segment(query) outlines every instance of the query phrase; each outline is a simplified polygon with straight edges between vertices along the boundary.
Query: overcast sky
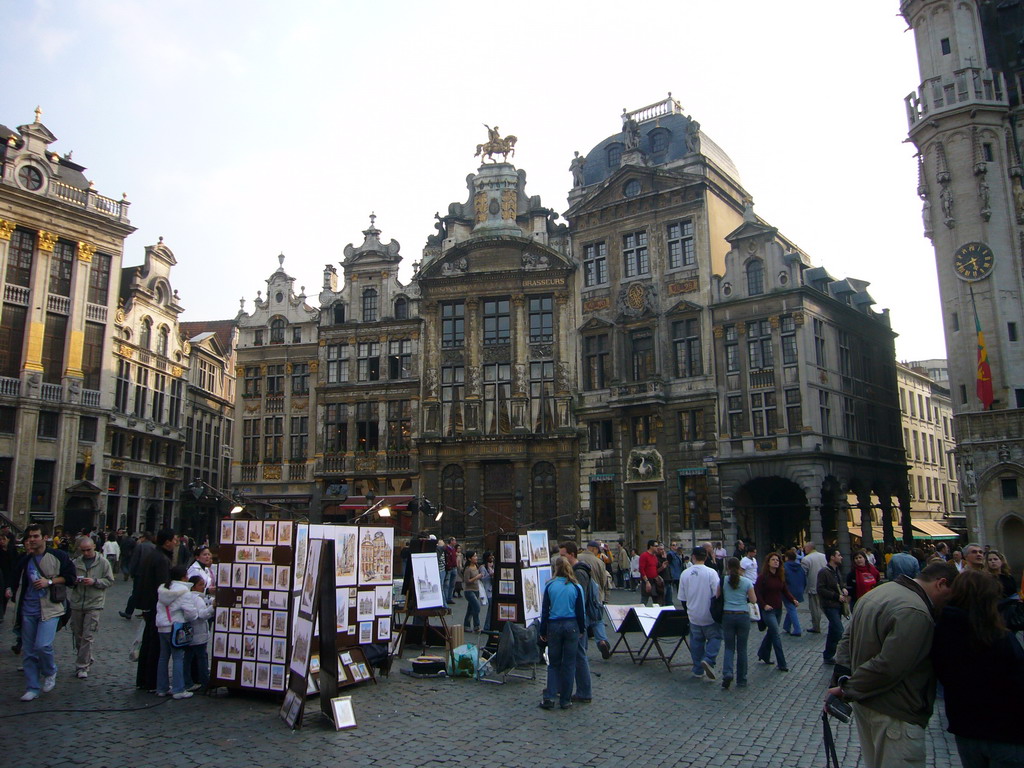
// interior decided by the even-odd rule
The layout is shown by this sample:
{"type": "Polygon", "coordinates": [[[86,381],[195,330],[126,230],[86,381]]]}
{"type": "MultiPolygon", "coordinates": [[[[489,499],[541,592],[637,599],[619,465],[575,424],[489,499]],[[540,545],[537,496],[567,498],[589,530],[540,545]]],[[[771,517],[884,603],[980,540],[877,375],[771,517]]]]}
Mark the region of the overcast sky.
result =
{"type": "Polygon", "coordinates": [[[360,244],[372,210],[383,235],[401,242],[406,281],[433,226],[434,213],[465,197],[465,176],[476,169],[475,145],[487,139],[483,122],[519,136],[514,163],[528,172],[527,191],[558,211],[566,211],[570,160],[621,128],[619,114],[673,95],[735,163],[758,213],[836,276],[869,280],[877,309],[890,308],[900,360],[945,357],[933,251],[923,235],[913,147],[906,140],[905,96],[919,84],[913,40],[893,0],[830,3],[819,0],[676,0],[669,2],[368,3],[177,0],[146,2],[95,0],[7,1],[0,61],[5,79],[0,121],[12,128],[31,121],[37,104],[61,154],[71,150],[101,194],[116,198],[127,192],[136,233],[127,240],[125,264],[140,263],[144,247],[162,236],[179,260],[172,277],[190,321],[234,317],[244,296],[247,309],[284,252],[286,269],[316,302],[324,264],[340,262],[345,243],[360,244]]]}

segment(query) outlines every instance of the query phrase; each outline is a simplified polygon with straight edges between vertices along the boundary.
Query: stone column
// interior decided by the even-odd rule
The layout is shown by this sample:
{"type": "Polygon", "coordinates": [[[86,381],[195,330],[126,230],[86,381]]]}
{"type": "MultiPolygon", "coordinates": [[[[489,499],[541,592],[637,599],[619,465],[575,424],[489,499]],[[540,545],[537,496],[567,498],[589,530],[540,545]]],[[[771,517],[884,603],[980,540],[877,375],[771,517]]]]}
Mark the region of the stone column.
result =
{"type": "Polygon", "coordinates": [[[894,530],[892,518],[893,505],[890,493],[886,491],[878,494],[880,512],[882,520],[883,542],[883,552],[888,551],[892,552],[895,543],[894,530]]]}
{"type": "Polygon", "coordinates": [[[852,563],[852,557],[850,536],[848,526],[848,516],[850,508],[844,497],[839,503],[837,507],[837,546],[842,554],[845,562],[852,563]]]}
{"type": "Polygon", "coordinates": [[[874,546],[871,495],[870,491],[862,490],[856,493],[858,505],[860,512],[861,542],[862,548],[869,548],[874,546]]]}

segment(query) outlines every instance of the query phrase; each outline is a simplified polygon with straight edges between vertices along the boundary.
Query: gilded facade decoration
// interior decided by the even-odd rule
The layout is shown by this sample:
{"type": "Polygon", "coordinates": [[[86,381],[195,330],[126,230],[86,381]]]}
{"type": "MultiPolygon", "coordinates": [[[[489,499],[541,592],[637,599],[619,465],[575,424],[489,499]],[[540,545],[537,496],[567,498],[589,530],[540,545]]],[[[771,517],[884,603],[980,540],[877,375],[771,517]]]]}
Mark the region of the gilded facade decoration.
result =
{"type": "Polygon", "coordinates": [[[282,476],[282,468],[280,464],[265,464],[262,469],[263,469],[262,475],[264,480],[281,480],[282,476]]]}
{"type": "Polygon", "coordinates": [[[669,295],[675,295],[700,291],[700,281],[696,278],[670,282],[667,287],[667,291],[669,295]]]}
{"type": "Polygon", "coordinates": [[[79,241],[77,255],[79,260],[84,263],[91,263],[97,247],[84,241],[79,241]]]}
{"type": "Polygon", "coordinates": [[[16,226],[14,222],[8,221],[0,218],[0,240],[9,241],[13,231],[16,226]]]}
{"type": "Polygon", "coordinates": [[[52,253],[54,249],[58,236],[55,234],[43,230],[39,230],[38,247],[41,251],[52,253]]]}

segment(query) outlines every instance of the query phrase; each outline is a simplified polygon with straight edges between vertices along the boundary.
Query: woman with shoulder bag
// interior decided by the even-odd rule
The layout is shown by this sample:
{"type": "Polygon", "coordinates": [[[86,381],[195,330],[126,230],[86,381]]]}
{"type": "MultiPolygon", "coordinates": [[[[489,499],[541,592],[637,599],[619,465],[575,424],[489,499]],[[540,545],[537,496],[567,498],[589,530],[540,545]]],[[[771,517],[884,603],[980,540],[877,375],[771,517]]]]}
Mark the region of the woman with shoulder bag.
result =
{"type": "Polygon", "coordinates": [[[733,680],[733,668],[735,660],[737,687],[746,687],[748,662],[747,657],[747,642],[751,625],[749,605],[756,604],[756,597],[752,582],[741,573],[739,558],[731,557],[726,561],[726,573],[719,587],[719,592],[723,597],[723,607],[722,626],[724,638],[724,658],[722,687],[728,690],[733,680]]]}
{"type": "Polygon", "coordinates": [[[797,603],[786,585],[785,574],[779,554],[773,551],[766,559],[755,585],[755,590],[763,619],[767,626],[767,632],[758,651],[758,659],[767,664],[772,664],[771,657],[773,649],[776,656],[777,668],[780,672],[788,672],[780,635],[780,628],[785,612],[784,602],[797,603]]]}

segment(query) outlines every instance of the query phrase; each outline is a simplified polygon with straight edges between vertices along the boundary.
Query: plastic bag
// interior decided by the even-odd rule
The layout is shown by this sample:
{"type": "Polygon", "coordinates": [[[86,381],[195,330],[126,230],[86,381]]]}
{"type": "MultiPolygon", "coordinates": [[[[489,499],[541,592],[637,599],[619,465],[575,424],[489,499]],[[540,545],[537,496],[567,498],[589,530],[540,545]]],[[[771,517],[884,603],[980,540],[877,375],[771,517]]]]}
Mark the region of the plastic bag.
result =
{"type": "Polygon", "coordinates": [[[133,662],[138,661],[145,629],[145,622],[141,620],[138,624],[138,628],[133,642],[130,648],[129,655],[129,660],[133,662]]]}

